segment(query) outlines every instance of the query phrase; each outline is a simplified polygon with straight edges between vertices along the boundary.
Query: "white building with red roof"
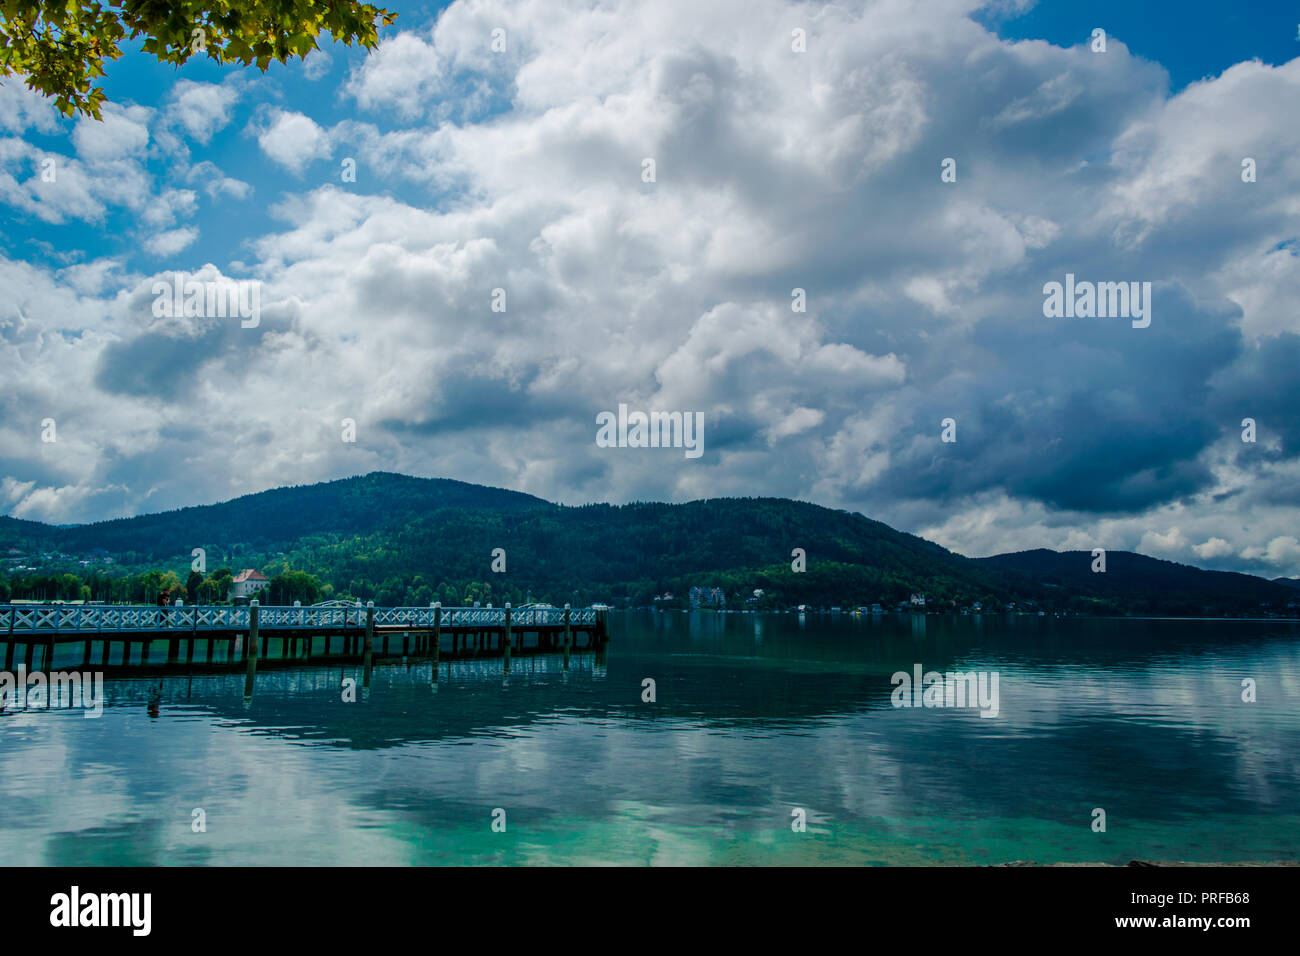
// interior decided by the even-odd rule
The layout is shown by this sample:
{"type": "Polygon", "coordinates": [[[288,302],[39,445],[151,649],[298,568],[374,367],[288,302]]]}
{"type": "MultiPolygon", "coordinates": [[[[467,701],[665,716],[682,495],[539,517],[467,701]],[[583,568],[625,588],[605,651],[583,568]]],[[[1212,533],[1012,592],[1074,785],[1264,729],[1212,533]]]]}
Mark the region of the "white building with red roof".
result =
{"type": "Polygon", "coordinates": [[[228,597],[229,601],[247,600],[269,584],[269,579],[258,571],[254,569],[245,569],[234,576],[228,597]]]}

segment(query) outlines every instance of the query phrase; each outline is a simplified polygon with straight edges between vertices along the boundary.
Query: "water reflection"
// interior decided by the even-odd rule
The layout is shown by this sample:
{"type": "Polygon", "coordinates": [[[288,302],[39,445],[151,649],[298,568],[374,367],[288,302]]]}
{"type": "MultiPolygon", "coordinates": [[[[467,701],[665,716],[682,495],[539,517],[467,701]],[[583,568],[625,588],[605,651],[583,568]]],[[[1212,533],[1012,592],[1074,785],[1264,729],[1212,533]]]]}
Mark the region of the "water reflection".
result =
{"type": "Polygon", "coordinates": [[[941,863],[1012,860],[1295,859],[1300,835],[1300,650],[1293,625],[1210,622],[1109,622],[993,617],[750,615],[707,613],[615,616],[613,641],[604,653],[513,657],[445,662],[374,663],[367,689],[363,665],[259,670],[253,697],[245,700],[242,673],[109,681],[104,716],[96,721],[57,711],[0,715],[0,863],[669,862],[941,863]],[[900,709],[891,706],[891,675],[920,663],[926,668],[999,671],[1000,716],[982,720],[975,711],[900,709]],[[509,808],[511,838],[491,834],[486,813],[495,805],[509,808]],[[806,810],[810,832],[797,837],[788,829],[792,807],[806,810]],[[188,830],[192,809],[204,807],[210,828],[201,838],[188,830]],[[1099,805],[1108,811],[1108,833],[1091,833],[1090,812],[1099,805]],[[1256,680],[1257,702],[1242,701],[1242,678],[1256,680]],[[656,702],[642,701],[642,680],[656,680],[656,702]],[[348,679],[359,687],[354,701],[343,700],[348,679]]]}

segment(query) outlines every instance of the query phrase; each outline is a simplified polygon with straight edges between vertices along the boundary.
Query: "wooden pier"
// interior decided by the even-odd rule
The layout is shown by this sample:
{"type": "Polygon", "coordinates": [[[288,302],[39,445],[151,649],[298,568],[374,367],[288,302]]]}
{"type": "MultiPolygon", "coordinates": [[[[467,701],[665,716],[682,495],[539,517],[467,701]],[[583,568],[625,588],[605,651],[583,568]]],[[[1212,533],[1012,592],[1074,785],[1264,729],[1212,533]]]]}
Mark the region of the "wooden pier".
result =
{"type": "Polygon", "coordinates": [[[73,669],[143,673],[246,669],[250,683],[259,667],[300,666],[307,664],[363,663],[368,667],[378,661],[417,658],[435,660],[501,656],[508,668],[512,654],[563,653],[567,661],[571,653],[602,648],[608,640],[607,610],[594,608],[504,607],[375,607],[373,603],[307,607],[261,606],[255,601],[243,606],[45,605],[0,605],[0,641],[4,646],[4,670],[12,673],[19,663],[29,672],[73,669]]]}

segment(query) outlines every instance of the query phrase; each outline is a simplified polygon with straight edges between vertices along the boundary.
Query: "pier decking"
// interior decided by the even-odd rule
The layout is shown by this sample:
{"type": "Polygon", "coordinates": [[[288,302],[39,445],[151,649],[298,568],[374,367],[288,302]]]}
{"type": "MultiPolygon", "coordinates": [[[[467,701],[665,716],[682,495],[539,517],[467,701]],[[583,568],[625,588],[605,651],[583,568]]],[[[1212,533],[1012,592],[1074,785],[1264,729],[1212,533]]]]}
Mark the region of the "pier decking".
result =
{"type": "Polygon", "coordinates": [[[512,654],[574,651],[600,648],[608,639],[607,612],[598,608],[504,607],[376,607],[372,604],[296,607],[251,604],[244,606],[58,605],[0,605],[0,642],[4,643],[4,670],[13,672],[17,648],[23,647],[22,662],[28,671],[49,671],[59,665],[106,670],[161,671],[247,668],[251,676],[260,661],[266,666],[311,663],[372,662],[386,658],[421,657],[437,660],[501,655],[508,662],[512,654]],[[166,642],[165,655],[152,653],[158,642],[166,642]],[[79,646],[80,655],[70,655],[68,645],[79,646]]]}

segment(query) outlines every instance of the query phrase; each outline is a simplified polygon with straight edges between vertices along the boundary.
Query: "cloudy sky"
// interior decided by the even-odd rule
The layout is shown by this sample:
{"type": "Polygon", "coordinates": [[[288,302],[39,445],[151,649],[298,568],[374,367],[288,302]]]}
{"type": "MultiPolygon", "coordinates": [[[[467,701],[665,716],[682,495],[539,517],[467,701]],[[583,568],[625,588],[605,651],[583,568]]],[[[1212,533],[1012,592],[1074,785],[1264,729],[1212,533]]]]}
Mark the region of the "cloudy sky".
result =
{"type": "Polygon", "coordinates": [[[509,487],[566,503],[778,494],[859,511],[972,556],[1033,547],[1130,549],[1206,567],[1300,576],[1300,124],[1300,16],[1212,3],[1194,18],[1179,4],[1087,4],[1088,12],[967,0],[877,2],[474,0],[437,8],[387,4],[400,15],[371,54],[337,45],[264,74],[196,61],[178,71],[131,52],[110,67],[104,121],[67,120],[12,78],[0,93],[0,514],[72,523],[159,510],[380,469],[509,487]],[[1139,330],[1126,319],[1044,317],[1044,285],[1070,273],[1080,280],[1152,283],[1151,326],[1139,330]],[[596,415],[619,406],[704,413],[704,451],[596,447],[596,415]],[[260,284],[261,319],[155,316],[154,283],[177,274],[260,284]],[[1242,441],[1242,419],[1256,420],[1257,441],[1242,441]],[[940,441],[943,419],[955,420],[956,442],[940,441]]]}

